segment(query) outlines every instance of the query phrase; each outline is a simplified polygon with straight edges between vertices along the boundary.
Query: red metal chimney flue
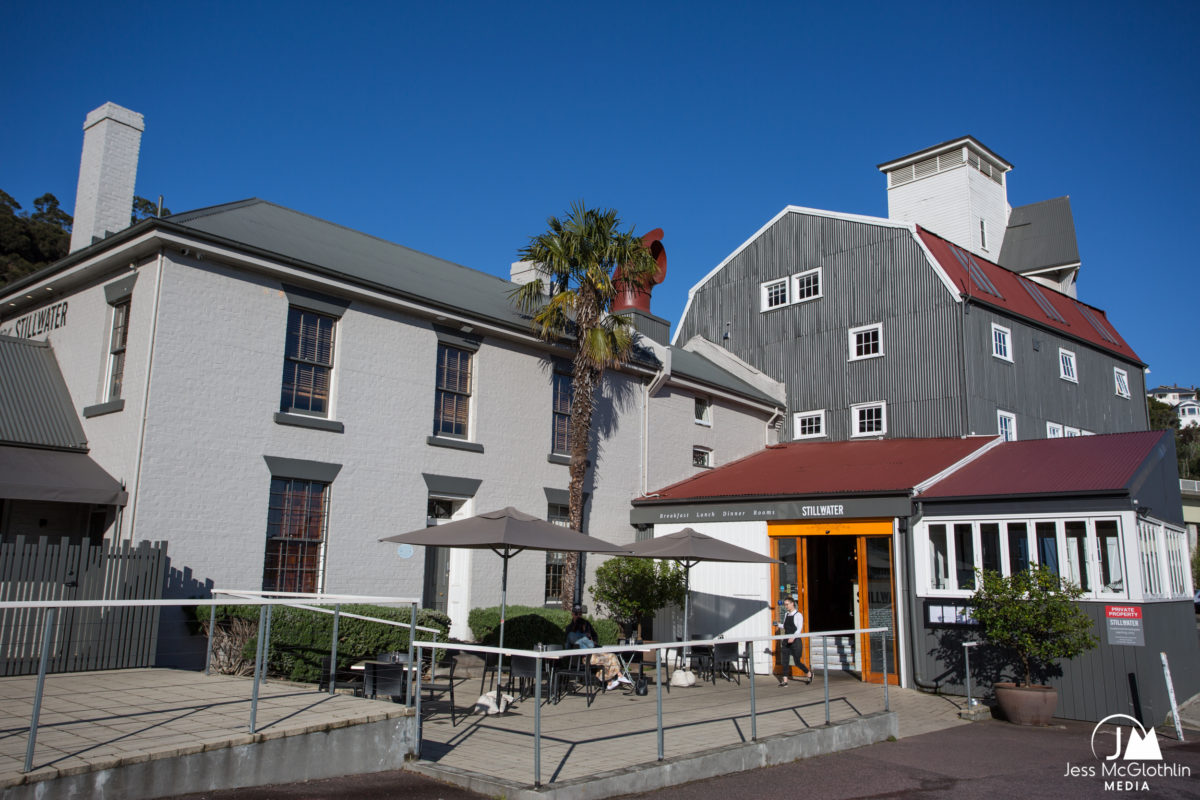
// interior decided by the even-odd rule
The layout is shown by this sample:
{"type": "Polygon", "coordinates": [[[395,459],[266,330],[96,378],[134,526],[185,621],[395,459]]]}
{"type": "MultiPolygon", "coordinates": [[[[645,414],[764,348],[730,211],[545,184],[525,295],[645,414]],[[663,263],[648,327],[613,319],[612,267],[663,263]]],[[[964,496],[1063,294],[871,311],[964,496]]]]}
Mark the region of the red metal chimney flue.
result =
{"type": "Polygon", "coordinates": [[[620,291],[613,308],[614,313],[630,310],[640,310],[650,314],[650,303],[653,286],[660,283],[664,280],[667,268],[667,257],[662,241],[664,234],[662,228],[657,228],[642,236],[642,245],[649,250],[657,265],[657,269],[646,287],[640,290],[624,284],[620,265],[614,271],[613,280],[620,291]]]}

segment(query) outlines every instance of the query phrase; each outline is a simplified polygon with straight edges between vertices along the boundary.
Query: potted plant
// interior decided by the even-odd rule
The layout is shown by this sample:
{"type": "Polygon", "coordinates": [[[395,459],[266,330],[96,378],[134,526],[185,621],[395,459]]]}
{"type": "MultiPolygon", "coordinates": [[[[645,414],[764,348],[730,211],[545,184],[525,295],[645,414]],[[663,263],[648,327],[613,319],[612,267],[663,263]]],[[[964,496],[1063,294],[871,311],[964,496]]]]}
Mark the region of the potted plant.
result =
{"type": "Polygon", "coordinates": [[[1058,660],[1072,658],[1097,646],[1092,620],[1074,603],[1082,594],[1082,590],[1047,567],[1035,565],[1008,577],[993,571],[981,571],[979,588],[972,597],[973,615],[985,641],[1012,655],[1018,673],[1014,683],[1000,682],[993,684],[998,705],[1007,719],[1015,724],[1044,725],[1049,723],[1057,703],[1057,690],[1033,681],[1045,679],[1058,660]]]}
{"type": "Polygon", "coordinates": [[[683,605],[685,589],[684,569],[671,562],[629,557],[616,557],[608,560],[597,568],[595,585],[590,588],[597,607],[620,624],[626,638],[642,638],[642,624],[658,610],[670,606],[678,607],[683,605]]]}

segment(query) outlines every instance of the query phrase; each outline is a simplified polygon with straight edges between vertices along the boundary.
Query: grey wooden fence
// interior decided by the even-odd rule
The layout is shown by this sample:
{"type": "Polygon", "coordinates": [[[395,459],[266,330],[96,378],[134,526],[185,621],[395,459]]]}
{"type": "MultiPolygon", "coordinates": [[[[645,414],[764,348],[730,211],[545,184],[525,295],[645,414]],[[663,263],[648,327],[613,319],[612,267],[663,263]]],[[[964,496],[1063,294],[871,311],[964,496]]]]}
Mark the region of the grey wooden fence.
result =
{"type": "MultiPolygon", "coordinates": [[[[50,601],[162,599],[168,548],[166,542],[140,542],[135,546],[105,540],[98,545],[74,543],[42,537],[35,541],[19,536],[0,545],[0,601],[50,601]]],[[[53,635],[49,671],[58,672],[153,666],[159,619],[158,607],[120,608],[96,607],[64,609],[58,616],[53,635]]],[[[0,611],[0,675],[34,674],[38,671],[46,609],[12,609],[0,611]]]]}

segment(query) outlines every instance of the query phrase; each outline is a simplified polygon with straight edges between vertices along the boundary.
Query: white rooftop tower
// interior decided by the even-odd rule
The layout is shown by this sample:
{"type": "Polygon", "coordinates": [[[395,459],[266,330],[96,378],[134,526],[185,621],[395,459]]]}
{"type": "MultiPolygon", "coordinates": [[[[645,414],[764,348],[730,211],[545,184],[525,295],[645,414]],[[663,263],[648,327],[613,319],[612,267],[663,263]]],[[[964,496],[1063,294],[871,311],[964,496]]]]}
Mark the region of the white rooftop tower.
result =
{"type": "Polygon", "coordinates": [[[894,220],[915,223],[993,262],[997,262],[1008,221],[1009,210],[1006,188],[1006,174],[1013,166],[971,136],[965,136],[877,165],[888,179],[888,217],[894,220]]]}

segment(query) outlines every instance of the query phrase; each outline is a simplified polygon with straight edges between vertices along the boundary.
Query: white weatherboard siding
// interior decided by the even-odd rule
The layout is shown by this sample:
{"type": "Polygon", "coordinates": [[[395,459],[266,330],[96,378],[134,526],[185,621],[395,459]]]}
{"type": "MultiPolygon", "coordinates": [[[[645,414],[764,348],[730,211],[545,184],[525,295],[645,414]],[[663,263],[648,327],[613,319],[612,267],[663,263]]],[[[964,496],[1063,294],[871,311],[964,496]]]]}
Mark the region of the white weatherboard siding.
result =
{"type": "MultiPolygon", "coordinates": [[[[703,634],[722,635],[727,638],[770,635],[774,611],[769,564],[751,564],[716,562],[704,562],[692,568],[690,575],[691,593],[690,635],[703,634]]],[[[662,536],[690,527],[707,535],[755,552],[770,554],[766,521],[675,524],[658,524],[654,526],[654,536],[662,536]]],[[[660,640],[683,636],[682,610],[657,614],[655,635],[660,640]]],[[[755,659],[756,673],[767,674],[771,669],[771,661],[758,647],[755,659]]]]}
{"type": "MultiPolygon", "coordinates": [[[[374,300],[352,299],[337,323],[329,420],[343,424],[343,433],[281,424],[274,419],[279,410],[289,299],[279,278],[211,257],[199,260],[172,247],[137,262],[132,294],[122,409],[82,420],[94,459],[127,487],[131,501],[109,536],[168,541],[172,572],[170,593],[187,597],[215,587],[258,588],[262,582],[271,473],[263,456],[342,465],[330,489],[323,586],[325,592],[420,597],[424,586],[424,548],[405,558],[381,537],[425,526],[429,488],[423,473],[480,482],[463,511],[474,514],[511,505],[539,517],[547,514],[547,491],[568,489],[568,466],[550,462],[553,363],[538,343],[484,333],[472,363],[470,442],[483,446],[482,453],[431,445],[438,336],[430,320],[374,300]]],[[[618,544],[633,542],[628,503],[642,491],[648,455],[653,483],[663,485],[691,476],[691,433],[706,435],[715,451],[730,459],[759,449],[772,411],[713,396],[714,427],[693,432],[694,391],[670,385],[651,397],[645,395],[647,375],[608,371],[597,403],[585,531],[618,544]]],[[[53,303],[68,302],[66,324],[47,332],[77,410],[106,402],[111,311],[103,287],[135,273],[126,261],[82,287],[51,295],[53,303]]],[[[470,637],[466,616],[470,608],[499,604],[501,560],[490,551],[459,552],[451,557],[448,603],[455,636],[470,637]]],[[[525,552],[510,560],[509,603],[541,606],[545,599],[545,552],[525,552]]],[[[322,293],[345,299],[362,296],[355,290],[326,282],[322,293]]],[[[602,557],[587,558],[587,586],[602,557]]]]}

